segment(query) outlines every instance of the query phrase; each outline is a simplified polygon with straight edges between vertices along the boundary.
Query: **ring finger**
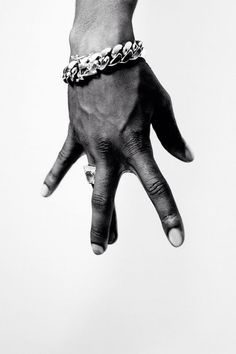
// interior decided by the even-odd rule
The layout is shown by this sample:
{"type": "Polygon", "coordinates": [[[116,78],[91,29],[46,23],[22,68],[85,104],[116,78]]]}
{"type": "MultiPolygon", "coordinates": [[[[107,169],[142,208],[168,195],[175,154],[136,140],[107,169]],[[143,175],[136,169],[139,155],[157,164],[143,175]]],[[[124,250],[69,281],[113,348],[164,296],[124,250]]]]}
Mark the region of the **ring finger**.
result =
{"type": "Polygon", "coordinates": [[[130,162],[132,166],[135,170],[143,185],[148,195],[155,207],[158,213],[162,223],[163,228],[165,232],[170,243],[175,247],[179,247],[183,243],[184,239],[184,230],[183,223],[171,191],[166,181],[160,171],[154,159],[152,152],[148,151],[149,152],[144,152],[136,153],[130,162]]]}

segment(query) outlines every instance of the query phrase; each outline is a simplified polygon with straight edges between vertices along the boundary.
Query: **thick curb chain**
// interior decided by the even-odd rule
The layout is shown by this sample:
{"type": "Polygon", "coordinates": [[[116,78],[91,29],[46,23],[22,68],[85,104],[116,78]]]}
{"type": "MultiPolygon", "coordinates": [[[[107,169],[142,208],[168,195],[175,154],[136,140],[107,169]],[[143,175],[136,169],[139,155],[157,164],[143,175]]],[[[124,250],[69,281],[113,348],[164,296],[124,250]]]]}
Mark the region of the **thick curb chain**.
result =
{"type": "Polygon", "coordinates": [[[106,48],[100,52],[90,54],[86,56],[71,56],[71,60],[67,67],[63,71],[63,79],[65,83],[73,84],[76,83],[78,84],[81,81],[85,81],[86,77],[90,77],[96,75],[100,70],[100,72],[104,71],[107,67],[113,67],[119,64],[124,64],[130,61],[138,59],[141,55],[143,50],[143,45],[141,41],[136,40],[132,43],[131,41],[126,42],[124,45],[118,44],[112,48],[106,48]]]}

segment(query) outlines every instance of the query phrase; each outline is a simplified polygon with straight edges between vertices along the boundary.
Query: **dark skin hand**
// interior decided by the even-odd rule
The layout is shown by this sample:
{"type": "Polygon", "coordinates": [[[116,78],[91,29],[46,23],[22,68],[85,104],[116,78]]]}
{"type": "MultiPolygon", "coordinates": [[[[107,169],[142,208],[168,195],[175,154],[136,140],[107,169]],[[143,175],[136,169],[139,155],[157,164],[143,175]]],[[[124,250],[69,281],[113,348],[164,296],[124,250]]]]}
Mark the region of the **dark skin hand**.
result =
{"type": "Polygon", "coordinates": [[[161,143],[168,152],[179,159],[186,162],[192,161],[193,157],[179,131],[175,120],[170,97],[161,85],[144,59],[141,59],[131,65],[123,66],[111,73],[104,73],[81,86],[68,86],[68,97],[70,121],[68,135],[63,147],[53,167],[45,179],[44,196],[52,194],[66,173],[77,159],[86,153],[89,164],[96,166],[96,174],[92,197],[92,210],[91,241],[94,253],[101,254],[106,250],[108,244],[113,243],[117,237],[117,226],[114,202],[116,190],[122,173],[129,171],[137,175],[153,204],[160,218],[165,233],[171,244],[176,247],[180,246],[184,240],[184,230],[183,223],[170,189],[159,168],[154,158],[150,138],[150,126],[154,129],[161,143]]]}

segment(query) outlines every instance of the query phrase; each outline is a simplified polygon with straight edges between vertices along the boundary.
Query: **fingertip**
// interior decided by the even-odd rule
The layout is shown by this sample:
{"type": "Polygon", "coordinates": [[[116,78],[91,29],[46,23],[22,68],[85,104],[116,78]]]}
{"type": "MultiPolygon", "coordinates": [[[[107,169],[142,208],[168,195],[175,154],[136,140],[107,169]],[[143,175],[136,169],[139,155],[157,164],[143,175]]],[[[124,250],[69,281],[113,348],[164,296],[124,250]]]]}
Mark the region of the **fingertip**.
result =
{"type": "Polygon", "coordinates": [[[192,162],[194,159],[194,155],[189,146],[186,144],[185,149],[185,154],[186,162],[192,162]]]}
{"type": "Polygon", "coordinates": [[[105,250],[104,249],[103,247],[97,244],[93,243],[90,245],[92,245],[92,249],[94,253],[94,254],[99,255],[103,254],[105,250]]]}
{"type": "Polygon", "coordinates": [[[182,231],[178,228],[173,228],[169,231],[168,236],[169,241],[175,248],[179,247],[183,244],[184,240],[184,236],[183,231],[182,231]]]}
{"type": "Polygon", "coordinates": [[[187,163],[192,162],[194,159],[194,155],[190,148],[185,144],[185,146],[183,148],[179,149],[167,149],[168,152],[173,156],[179,160],[184,162],[187,163]]]}
{"type": "Polygon", "coordinates": [[[110,244],[110,245],[115,243],[117,240],[118,236],[116,232],[112,232],[110,235],[109,239],[108,244],[110,244]]]}
{"type": "Polygon", "coordinates": [[[48,197],[50,195],[50,191],[48,186],[44,183],[41,189],[41,196],[44,197],[48,197]]]}

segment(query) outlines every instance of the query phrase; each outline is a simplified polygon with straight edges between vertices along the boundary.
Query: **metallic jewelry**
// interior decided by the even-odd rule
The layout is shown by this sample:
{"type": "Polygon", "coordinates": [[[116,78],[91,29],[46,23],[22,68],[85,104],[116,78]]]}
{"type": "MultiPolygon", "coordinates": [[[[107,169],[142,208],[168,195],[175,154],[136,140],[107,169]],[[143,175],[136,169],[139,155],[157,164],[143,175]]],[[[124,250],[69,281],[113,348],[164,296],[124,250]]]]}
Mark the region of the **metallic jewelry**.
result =
{"type": "Polygon", "coordinates": [[[95,177],[96,167],[88,164],[89,165],[84,166],[84,169],[85,173],[88,183],[94,185],[95,181],[95,177]]]}
{"type": "Polygon", "coordinates": [[[80,81],[84,81],[85,78],[93,76],[100,72],[104,71],[108,67],[113,67],[119,64],[124,64],[130,61],[138,59],[142,54],[143,49],[143,45],[141,41],[136,40],[132,43],[131,41],[126,42],[124,45],[118,44],[112,48],[106,48],[100,52],[96,53],[92,53],[86,56],[79,56],[77,55],[71,56],[71,61],[66,67],[63,72],[63,79],[65,83],[74,84],[74,83],[78,84],[80,81]]]}

